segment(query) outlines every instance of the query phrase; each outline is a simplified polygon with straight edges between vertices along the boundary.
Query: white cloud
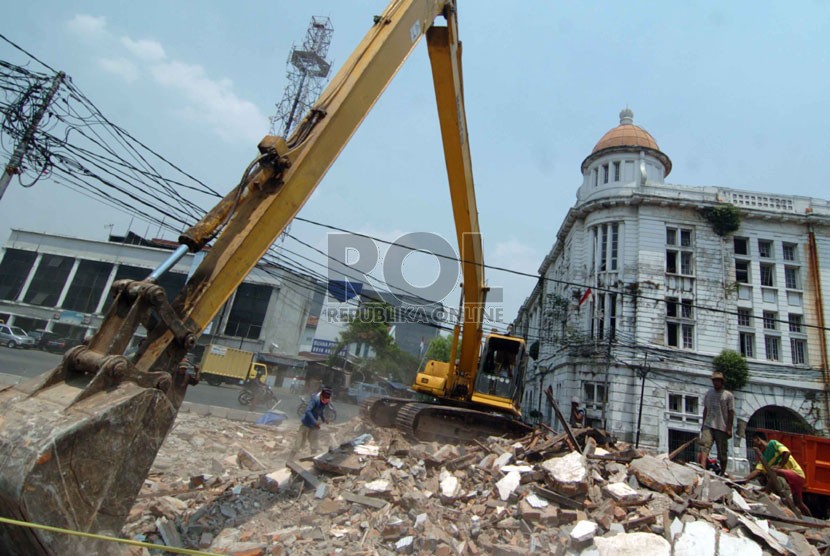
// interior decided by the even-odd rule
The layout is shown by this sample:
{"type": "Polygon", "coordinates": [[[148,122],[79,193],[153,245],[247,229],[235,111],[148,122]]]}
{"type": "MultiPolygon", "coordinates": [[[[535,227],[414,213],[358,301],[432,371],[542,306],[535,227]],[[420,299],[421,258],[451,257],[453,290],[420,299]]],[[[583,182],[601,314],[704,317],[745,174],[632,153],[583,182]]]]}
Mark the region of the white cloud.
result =
{"type": "Polygon", "coordinates": [[[98,65],[103,69],[120,77],[130,84],[139,78],[139,70],[137,66],[129,60],[124,58],[102,58],[98,60],[98,65]]]}
{"type": "Polygon", "coordinates": [[[105,34],[107,24],[106,17],[102,16],[94,16],[83,14],[77,14],[66,24],[71,32],[83,37],[92,38],[105,34]]]}
{"type": "Polygon", "coordinates": [[[98,66],[104,70],[120,77],[129,83],[135,82],[144,74],[150,74],[154,81],[178,97],[172,101],[181,103],[180,113],[189,120],[207,126],[225,140],[256,144],[268,130],[268,119],[255,104],[240,97],[233,91],[233,83],[228,79],[212,79],[202,66],[169,59],[162,43],[151,39],[134,39],[126,35],[117,35],[109,31],[106,17],[77,14],[67,22],[67,28],[74,34],[85,39],[105,40],[109,55],[97,59],[98,66]]]}
{"type": "Polygon", "coordinates": [[[233,82],[227,79],[215,80],[210,78],[201,66],[174,61],[153,65],[151,69],[152,75],[158,83],[180,92],[189,103],[183,110],[184,114],[195,121],[203,122],[213,128],[216,133],[226,140],[242,140],[254,143],[258,142],[267,130],[267,117],[263,115],[255,104],[239,97],[233,91],[233,82]]]}
{"type": "Polygon", "coordinates": [[[515,239],[510,239],[495,243],[492,253],[493,263],[495,266],[499,266],[522,272],[536,274],[541,263],[542,259],[532,247],[515,239]]]}
{"type": "Polygon", "coordinates": [[[151,61],[155,62],[160,61],[166,58],[166,54],[161,44],[156,41],[148,39],[144,39],[134,40],[127,36],[122,36],[121,42],[133,55],[143,60],[151,61]]]}

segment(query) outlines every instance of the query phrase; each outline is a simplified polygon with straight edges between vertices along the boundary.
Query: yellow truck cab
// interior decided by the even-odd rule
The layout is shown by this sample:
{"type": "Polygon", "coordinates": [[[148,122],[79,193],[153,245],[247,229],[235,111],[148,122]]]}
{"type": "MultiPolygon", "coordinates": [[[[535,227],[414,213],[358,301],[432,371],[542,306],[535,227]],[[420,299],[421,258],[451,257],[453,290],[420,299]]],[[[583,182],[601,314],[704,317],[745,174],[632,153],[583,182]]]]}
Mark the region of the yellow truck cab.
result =
{"type": "Polygon", "coordinates": [[[254,361],[255,353],[218,345],[209,345],[205,350],[200,366],[200,376],[211,385],[217,386],[223,383],[240,384],[249,379],[257,379],[258,372],[263,383],[268,374],[266,365],[254,361]]]}

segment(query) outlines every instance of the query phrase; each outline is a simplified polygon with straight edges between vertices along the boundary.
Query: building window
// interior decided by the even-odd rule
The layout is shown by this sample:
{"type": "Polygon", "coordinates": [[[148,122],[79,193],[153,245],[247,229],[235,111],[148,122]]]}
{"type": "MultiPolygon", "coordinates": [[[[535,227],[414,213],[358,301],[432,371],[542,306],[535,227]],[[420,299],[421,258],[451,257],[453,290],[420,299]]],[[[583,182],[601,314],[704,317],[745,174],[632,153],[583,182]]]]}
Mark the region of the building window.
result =
{"type": "Polygon", "coordinates": [[[688,276],[694,276],[693,241],[692,229],[683,228],[672,228],[670,227],[666,229],[666,235],[667,245],[671,247],[666,249],[666,273],[671,274],[678,274],[688,276]]]}
{"type": "Polygon", "coordinates": [[[758,245],[759,257],[764,258],[772,258],[772,241],[768,240],[762,240],[758,239],[758,245]]]}
{"type": "Polygon", "coordinates": [[[792,313],[788,315],[788,323],[790,332],[801,333],[803,332],[803,316],[799,314],[792,314],[792,313]]]}
{"type": "Polygon", "coordinates": [[[614,165],[614,180],[615,182],[619,182],[621,177],[621,163],[618,161],[613,163],[614,165]]]}
{"type": "Polygon", "coordinates": [[[259,340],[267,309],[270,301],[272,286],[244,283],[238,287],[225,330],[226,335],[259,340]]]}
{"type": "Polygon", "coordinates": [[[750,309],[740,308],[737,310],[738,316],[738,326],[747,327],[752,326],[751,322],[752,314],[751,316],[752,311],[750,309]]]}
{"type": "Polygon", "coordinates": [[[603,175],[603,183],[606,184],[609,182],[609,165],[605,163],[602,167],[603,175]]]}
{"type": "Polygon", "coordinates": [[[668,419],[672,421],[677,421],[691,423],[700,423],[701,418],[700,411],[700,402],[699,397],[695,395],[683,394],[669,393],[668,398],[668,419]]]}
{"type": "Polygon", "coordinates": [[[774,287],[775,265],[771,264],[760,264],[761,286],[774,287]]]}
{"type": "Polygon", "coordinates": [[[23,285],[36,259],[37,254],[33,252],[10,248],[7,248],[0,264],[0,299],[7,300],[16,300],[20,293],[23,285]]]}
{"type": "Polygon", "coordinates": [[[785,284],[787,289],[801,290],[801,287],[799,273],[799,268],[795,267],[787,266],[785,269],[785,284]]]}
{"type": "Polygon", "coordinates": [[[750,261],[742,260],[735,260],[735,272],[736,282],[740,283],[749,284],[750,282],[750,261]]]}
{"type": "Polygon", "coordinates": [[[692,300],[690,299],[666,298],[666,342],[668,346],[686,349],[694,349],[694,316],[692,300]]]}
{"type": "Polygon", "coordinates": [[[65,285],[68,276],[74,264],[75,259],[56,255],[43,255],[24,298],[24,302],[41,306],[52,307],[56,306],[61,292],[65,285]]]}
{"type": "Polygon", "coordinates": [[[749,256],[749,240],[746,238],[735,237],[733,241],[735,255],[740,255],[749,256]]]}
{"type": "Polygon", "coordinates": [[[598,184],[598,169],[594,167],[592,174],[592,184],[595,188],[598,184]]]}
{"type": "Polygon", "coordinates": [[[600,226],[601,233],[600,236],[600,260],[599,271],[603,272],[607,270],[607,262],[608,240],[608,227],[606,223],[600,226]]]}
{"type": "Polygon", "coordinates": [[[111,263],[81,260],[65,299],[62,305],[65,309],[89,313],[93,313],[97,307],[99,303],[113,266],[111,263]]]}
{"type": "Polygon", "coordinates": [[[763,311],[763,319],[764,329],[771,330],[777,330],[777,313],[769,311],[763,311]]]}
{"type": "Polygon", "coordinates": [[[754,351],[755,353],[754,344],[754,334],[746,332],[742,332],[739,334],[740,338],[740,351],[743,356],[747,358],[754,358],[754,351]]]}
{"type": "Polygon", "coordinates": [[[604,404],[605,396],[605,387],[603,383],[595,382],[583,382],[584,406],[586,409],[601,410],[604,404]]]}
{"type": "Polygon", "coordinates": [[[797,261],[797,245],[792,243],[783,243],[782,249],[783,255],[783,259],[786,261],[797,261]]]}
{"type": "Polygon", "coordinates": [[[597,245],[595,251],[598,256],[596,263],[596,268],[597,272],[615,271],[618,270],[619,244],[620,227],[619,223],[612,223],[599,225],[594,228],[594,239],[597,245]]]}
{"type": "Polygon", "coordinates": [[[765,336],[765,344],[766,356],[767,360],[774,361],[780,361],[780,337],[776,336],[765,336]]]}
{"type": "Polygon", "coordinates": [[[792,337],[790,341],[791,345],[792,363],[798,365],[803,365],[807,363],[806,356],[806,340],[792,337]]]}

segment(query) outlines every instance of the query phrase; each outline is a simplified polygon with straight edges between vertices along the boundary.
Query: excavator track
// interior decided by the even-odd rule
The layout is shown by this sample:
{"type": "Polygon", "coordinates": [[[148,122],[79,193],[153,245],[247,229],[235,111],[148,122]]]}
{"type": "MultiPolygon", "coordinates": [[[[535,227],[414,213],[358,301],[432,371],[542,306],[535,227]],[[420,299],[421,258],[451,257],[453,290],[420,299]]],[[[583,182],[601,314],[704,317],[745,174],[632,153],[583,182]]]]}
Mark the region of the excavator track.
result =
{"type": "Polygon", "coordinates": [[[402,433],[421,441],[434,441],[452,443],[467,442],[492,436],[503,436],[520,437],[530,432],[532,428],[518,420],[502,414],[484,412],[471,409],[422,403],[408,403],[399,409],[395,425],[402,433]]]}
{"type": "Polygon", "coordinates": [[[385,397],[368,397],[360,403],[359,410],[361,418],[366,422],[384,428],[395,428],[397,415],[401,407],[408,403],[412,403],[412,399],[385,397]]]}

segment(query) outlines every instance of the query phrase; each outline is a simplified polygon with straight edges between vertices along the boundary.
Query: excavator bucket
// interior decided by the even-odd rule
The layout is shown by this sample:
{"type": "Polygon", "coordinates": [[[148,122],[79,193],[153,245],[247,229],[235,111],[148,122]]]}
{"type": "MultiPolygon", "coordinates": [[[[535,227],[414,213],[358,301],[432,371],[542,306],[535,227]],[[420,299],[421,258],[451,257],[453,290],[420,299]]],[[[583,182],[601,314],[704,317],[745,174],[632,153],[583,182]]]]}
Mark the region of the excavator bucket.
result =
{"type": "MultiPolygon", "coordinates": [[[[118,536],[123,524],[162,443],[176,416],[178,408],[160,388],[142,386],[132,381],[121,381],[87,395],[91,376],[83,375],[60,379],[63,371],[59,368],[31,380],[0,391],[0,515],[22,521],[79,531],[118,536]]],[[[118,553],[120,545],[109,542],[18,526],[0,524],[0,555],[85,555],[118,553]]]]}

